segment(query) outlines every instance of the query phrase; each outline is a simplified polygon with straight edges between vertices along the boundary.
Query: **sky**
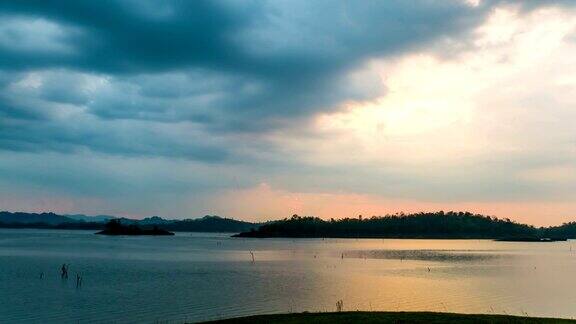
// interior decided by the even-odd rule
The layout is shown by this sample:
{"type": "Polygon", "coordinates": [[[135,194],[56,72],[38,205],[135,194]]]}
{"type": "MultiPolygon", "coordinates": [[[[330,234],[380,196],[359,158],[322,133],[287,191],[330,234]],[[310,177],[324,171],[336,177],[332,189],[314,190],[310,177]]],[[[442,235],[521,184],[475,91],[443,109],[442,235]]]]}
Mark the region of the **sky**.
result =
{"type": "Polygon", "coordinates": [[[150,1],[146,0],[54,1],[0,1],[0,209],[13,211],[108,214],[139,218],[155,215],[171,218],[193,218],[209,214],[253,221],[283,218],[295,214],[334,218],[445,210],[471,211],[538,225],[559,224],[576,219],[576,5],[575,1],[429,0],[150,1]]]}

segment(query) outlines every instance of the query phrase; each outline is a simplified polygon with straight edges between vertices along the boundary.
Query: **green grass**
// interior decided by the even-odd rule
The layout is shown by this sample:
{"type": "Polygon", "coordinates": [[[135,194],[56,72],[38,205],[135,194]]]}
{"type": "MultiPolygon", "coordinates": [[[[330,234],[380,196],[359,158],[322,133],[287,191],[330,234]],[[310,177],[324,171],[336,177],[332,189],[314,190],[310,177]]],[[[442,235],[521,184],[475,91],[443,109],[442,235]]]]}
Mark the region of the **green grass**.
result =
{"type": "Polygon", "coordinates": [[[425,312],[339,312],[335,313],[300,313],[269,315],[261,315],[229,319],[210,322],[208,323],[279,323],[283,324],[302,323],[327,324],[342,323],[452,323],[576,323],[576,320],[525,317],[501,315],[486,315],[464,314],[425,312]]]}

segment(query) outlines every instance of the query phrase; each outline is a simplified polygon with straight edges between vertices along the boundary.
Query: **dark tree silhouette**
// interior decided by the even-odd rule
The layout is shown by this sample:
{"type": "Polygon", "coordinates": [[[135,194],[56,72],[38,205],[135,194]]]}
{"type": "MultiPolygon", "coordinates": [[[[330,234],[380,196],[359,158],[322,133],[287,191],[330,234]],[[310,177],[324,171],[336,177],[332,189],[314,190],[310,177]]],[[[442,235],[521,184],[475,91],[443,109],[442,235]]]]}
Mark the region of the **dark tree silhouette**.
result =
{"type": "Polygon", "coordinates": [[[514,237],[537,237],[540,231],[532,226],[515,223],[508,219],[503,220],[487,216],[477,215],[467,212],[448,212],[440,211],[434,213],[398,214],[366,218],[360,217],[326,221],[316,217],[302,217],[295,214],[290,218],[260,226],[257,230],[238,234],[239,237],[369,237],[410,238],[491,238],[514,237]]]}

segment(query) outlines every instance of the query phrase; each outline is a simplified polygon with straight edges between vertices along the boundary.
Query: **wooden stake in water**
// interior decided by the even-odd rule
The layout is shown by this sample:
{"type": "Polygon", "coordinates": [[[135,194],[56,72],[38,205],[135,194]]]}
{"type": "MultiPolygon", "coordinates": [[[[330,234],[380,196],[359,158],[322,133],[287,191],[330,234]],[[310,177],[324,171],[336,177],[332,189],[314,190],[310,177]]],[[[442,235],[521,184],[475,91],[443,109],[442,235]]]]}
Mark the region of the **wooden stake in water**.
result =
{"type": "Polygon", "coordinates": [[[341,312],[343,309],[343,302],[344,301],[341,300],[337,301],[336,306],[337,312],[341,312]]]}
{"type": "Polygon", "coordinates": [[[69,266],[65,264],[62,264],[61,269],[61,278],[64,279],[68,279],[68,270],[69,266]]]}

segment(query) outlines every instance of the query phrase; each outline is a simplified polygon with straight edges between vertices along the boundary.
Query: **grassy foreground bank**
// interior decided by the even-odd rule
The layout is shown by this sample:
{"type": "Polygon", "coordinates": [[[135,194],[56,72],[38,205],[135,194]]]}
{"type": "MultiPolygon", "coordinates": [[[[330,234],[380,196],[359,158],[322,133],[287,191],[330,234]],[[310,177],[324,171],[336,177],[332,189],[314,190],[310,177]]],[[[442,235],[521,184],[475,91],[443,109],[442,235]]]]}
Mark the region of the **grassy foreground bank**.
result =
{"type": "Polygon", "coordinates": [[[302,313],[267,315],[261,315],[206,322],[209,323],[279,323],[285,324],[300,323],[330,324],[335,323],[576,323],[575,320],[544,318],[521,317],[517,316],[497,315],[458,314],[450,313],[419,312],[339,312],[335,313],[302,313]]]}

